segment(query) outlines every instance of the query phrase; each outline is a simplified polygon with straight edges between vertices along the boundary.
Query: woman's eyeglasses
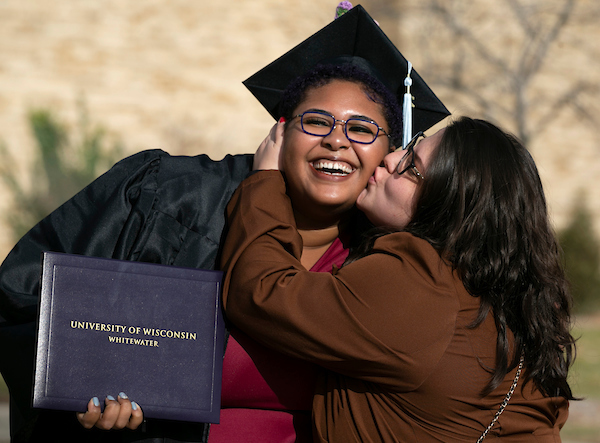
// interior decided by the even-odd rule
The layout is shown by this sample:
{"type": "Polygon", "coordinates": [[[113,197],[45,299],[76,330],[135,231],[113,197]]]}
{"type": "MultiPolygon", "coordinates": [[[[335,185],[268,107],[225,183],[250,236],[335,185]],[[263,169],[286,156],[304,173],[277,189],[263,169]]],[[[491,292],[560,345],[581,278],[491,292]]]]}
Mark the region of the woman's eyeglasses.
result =
{"type": "Polygon", "coordinates": [[[347,120],[340,120],[329,114],[316,111],[307,111],[294,117],[300,117],[302,131],[310,135],[324,137],[329,136],[339,122],[344,125],[344,134],[349,141],[361,144],[370,144],[374,142],[380,134],[380,132],[389,137],[390,137],[382,127],[378,126],[376,122],[369,120],[357,118],[351,118],[347,120]]]}
{"type": "Polygon", "coordinates": [[[425,137],[425,134],[420,130],[409,142],[405,147],[406,152],[396,167],[396,171],[399,176],[410,170],[415,176],[423,181],[424,177],[417,168],[415,164],[415,158],[414,149],[416,145],[420,139],[425,137]]]}

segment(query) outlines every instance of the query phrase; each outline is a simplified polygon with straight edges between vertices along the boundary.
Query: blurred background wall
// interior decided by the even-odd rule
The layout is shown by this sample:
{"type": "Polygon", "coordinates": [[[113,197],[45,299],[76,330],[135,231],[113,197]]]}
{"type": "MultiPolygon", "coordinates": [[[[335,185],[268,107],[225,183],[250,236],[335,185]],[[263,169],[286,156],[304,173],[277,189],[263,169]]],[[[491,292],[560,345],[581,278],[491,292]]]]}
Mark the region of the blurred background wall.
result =
{"type": "MultiPolygon", "coordinates": [[[[88,124],[88,132],[100,128],[104,146],[121,146],[121,157],[140,150],[158,147],[174,154],[206,153],[217,159],[228,153],[253,152],[273,122],[240,82],[332,20],[336,1],[310,0],[285,3],[273,0],[226,2],[174,0],[117,1],[57,0],[48,3],[30,0],[3,0],[0,4],[0,143],[16,160],[10,167],[23,189],[39,186],[43,176],[30,176],[37,149],[28,114],[40,109],[49,111],[77,143],[88,124]]],[[[454,114],[487,117],[525,139],[540,168],[554,220],[559,228],[567,223],[575,201],[584,197],[600,232],[600,165],[597,110],[600,64],[597,20],[600,6],[594,0],[423,0],[366,0],[361,2],[454,114]]],[[[0,256],[4,257],[15,240],[5,223],[0,225],[0,256]]],[[[14,211],[12,194],[0,187],[0,211],[14,211]]]]}

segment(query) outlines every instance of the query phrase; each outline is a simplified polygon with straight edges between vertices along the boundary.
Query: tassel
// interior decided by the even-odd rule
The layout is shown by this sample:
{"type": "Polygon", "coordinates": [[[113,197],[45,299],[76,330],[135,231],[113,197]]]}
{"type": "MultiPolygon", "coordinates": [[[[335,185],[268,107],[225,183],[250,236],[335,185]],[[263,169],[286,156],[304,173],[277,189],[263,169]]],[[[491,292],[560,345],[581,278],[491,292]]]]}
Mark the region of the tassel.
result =
{"type": "Polygon", "coordinates": [[[403,97],[403,142],[402,147],[404,150],[412,138],[412,109],[413,105],[412,100],[413,98],[410,91],[410,88],[412,84],[412,80],[410,76],[412,70],[412,66],[411,62],[408,62],[408,70],[407,75],[404,81],[404,84],[406,88],[406,91],[403,97]]]}
{"type": "Polygon", "coordinates": [[[341,1],[336,8],[335,17],[335,19],[339,18],[342,15],[347,12],[353,7],[351,3],[348,1],[341,1]]]}

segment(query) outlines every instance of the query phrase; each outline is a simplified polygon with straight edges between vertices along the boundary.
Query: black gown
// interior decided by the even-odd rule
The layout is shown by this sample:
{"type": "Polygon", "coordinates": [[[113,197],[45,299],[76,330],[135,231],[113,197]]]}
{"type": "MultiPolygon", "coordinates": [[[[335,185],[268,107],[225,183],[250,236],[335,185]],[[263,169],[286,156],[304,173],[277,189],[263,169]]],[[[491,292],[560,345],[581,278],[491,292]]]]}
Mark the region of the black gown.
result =
{"type": "Polygon", "coordinates": [[[41,251],[52,251],[214,270],[225,221],[225,207],[235,189],[251,170],[253,155],[229,155],[220,161],[214,161],[205,155],[190,157],[176,157],[159,150],[152,150],[138,153],[121,161],[32,228],[15,246],[0,268],[0,369],[10,390],[11,434],[13,443],[28,441],[61,442],[67,441],[156,442],[185,441],[207,441],[208,425],[181,422],[149,420],[137,430],[108,431],[86,430],[78,423],[73,412],[31,409],[36,320],[41,251]]]}

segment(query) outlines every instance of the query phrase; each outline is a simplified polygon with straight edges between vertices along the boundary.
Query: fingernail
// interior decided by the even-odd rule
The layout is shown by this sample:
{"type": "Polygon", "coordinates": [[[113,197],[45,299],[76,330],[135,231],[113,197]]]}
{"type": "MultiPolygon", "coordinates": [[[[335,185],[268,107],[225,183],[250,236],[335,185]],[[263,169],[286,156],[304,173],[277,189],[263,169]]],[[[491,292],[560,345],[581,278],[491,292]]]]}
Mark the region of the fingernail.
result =
{"type": "Polygon", "coordinates": [[[99,399],[97,397],[93,397],[92,399],[94,406],[99,407],[100,405],[99,399]]]}
{"type": "Polygon", "coordinates": [[[279,123],[282,123],[286,121],[286,119],[282,116],[281,118],[280,116],[279,123]]]}
{"type": "Polygon", "coordinates": [[[119,397],[123,399],[127,399],[128,397],[124,392],[120,392],[119,395],[119,397]]]}
{"type": "Polygon", "coordinates": [[[107,395],[107,399],[113,401],[116,399],[111,395],[107,395]]]}
{"type": "Polygon", "coordinates": [[[137,410],[138,408],[138,406],[136,402],[132,401],[131,404],[132,410],[137,410]]]}

